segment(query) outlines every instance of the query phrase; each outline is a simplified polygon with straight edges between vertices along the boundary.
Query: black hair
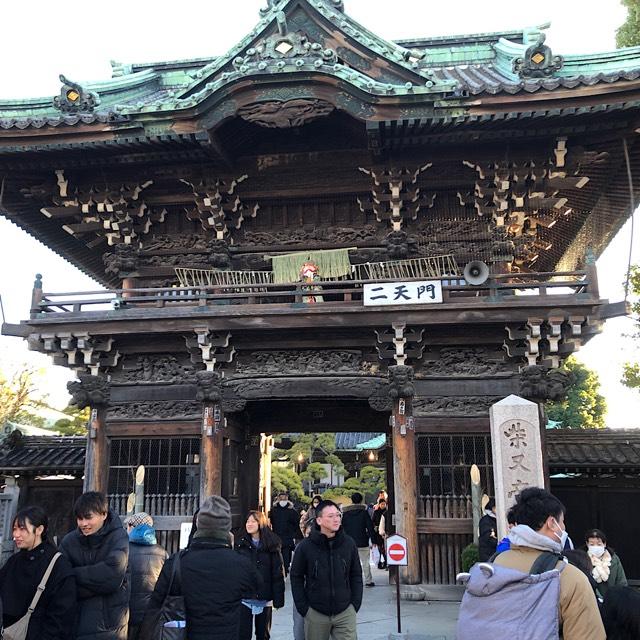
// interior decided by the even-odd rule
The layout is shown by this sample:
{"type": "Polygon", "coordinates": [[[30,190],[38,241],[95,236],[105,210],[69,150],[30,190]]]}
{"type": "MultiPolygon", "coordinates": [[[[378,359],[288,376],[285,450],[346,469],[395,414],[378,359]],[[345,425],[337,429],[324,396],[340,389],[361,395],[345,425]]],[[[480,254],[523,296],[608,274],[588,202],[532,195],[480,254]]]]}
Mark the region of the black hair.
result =
{"type": "Polygon", "coordinates": [[[508,510],[506,517],[507,521],[508,524],[512,525],[516,525],[517,523],[514,512],[514,507],[513,507],[508,510]]]}
{"type": "Polygon", "coordinates": [[[607,640],[637,640],[640,636],[640,593],[627,586],[614,586],[607,590],[601,612],[606,633],[607,640]]]}
{"type": "Polygon", "coordinates": [[[41,538],[44,542],[47,538],[48,530],[48,516],[42,507],[34,505],[19,510],[15,516],[12,523],[12,528],[16,526],[16,524],[21,528],[28,529],[27,524],[27,519],[34,529],[40,526],[44,527],[41,538]]]}
{"type": "Polygon", "coordinates": [[[362,503],[363,499],[363,495],[359,492],[355,492],[351,494],[351,500],[353,504],[358,504],[362,503]]]}
{"type": "Polygon", "coordinates": [[[485,506],[485,510],[492,510],[496,505],[495,499],[494,498],[490,498],[486,504],[485,506]]]}
{"type": "Polygon", "coordinates": [[[599,529],[594,528],[590,529],[586,532],[584,538],[586,544],[589,538],[597,538],[601,539],[605,546],[607,546],[607,539],[606,535],[603,531],[599,529]]]}
{"type": "Polygon", "coordinates": [[[322,500],[318,506],[316,508],[316,518],[321,516],[322,513],[324,509],[332,506],[339,510],[340,512],[339,506],[334,502],[330,500],[322,500]]]}
{"type": "Polygon", "coordinates": [[[579,569],[589,577],[591,577],[592,568],[593,566],[588,555],[584,550],[578,549],[568,549],[563,551],[563,554],[571,564],[579,569]]]}
{"type": "Polygon", "coordinates": [[[102,492],[90,491],[79,496],[74,505],[74,514],[76,518],[86,518],[90,516],[90,514],[103,515],[108,514],[108,502],[106,497],[102,492]]]}
{"type": "Polygon", "coordinates": [[[526,525],[535,531],[539,531],[550,516],[559,519],[561,515],[566,514],[566,509],[559,499],[554,496],[544,489],[536,487],[529,487],[520,492],[516,498],[516,503],[511,509],[514,520],[520,525],[526,525]]]}
{"type": "Polygon", "coordinates": [[[316,499],[317,500],[320,502],[322,501],[322,496],[317,494],[313,496],[311,500],[311,504],[313,505],[313,503],[316,499]]]}

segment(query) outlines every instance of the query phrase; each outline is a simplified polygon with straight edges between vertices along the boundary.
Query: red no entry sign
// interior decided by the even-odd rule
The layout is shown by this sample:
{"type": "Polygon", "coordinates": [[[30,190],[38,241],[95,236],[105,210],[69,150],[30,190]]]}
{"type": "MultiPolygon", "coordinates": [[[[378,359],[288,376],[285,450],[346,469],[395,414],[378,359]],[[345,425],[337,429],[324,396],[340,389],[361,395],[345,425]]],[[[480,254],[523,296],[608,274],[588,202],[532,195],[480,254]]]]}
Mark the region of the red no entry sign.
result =
{"type": "Polygon", "coordinates": [[[395,561],[399,561],[403,560],[406,554],[405,550],[402,545],[398,544],[392,544],[388,550],[388,554],[391,559],[395,561]]]}
{"type": "Polygon", "coordinates": [[[387,561],[389,565],[407,566],[408,562],[407,553],[407,539],[400,535],[395,535],[387,537],[387,561]]]}

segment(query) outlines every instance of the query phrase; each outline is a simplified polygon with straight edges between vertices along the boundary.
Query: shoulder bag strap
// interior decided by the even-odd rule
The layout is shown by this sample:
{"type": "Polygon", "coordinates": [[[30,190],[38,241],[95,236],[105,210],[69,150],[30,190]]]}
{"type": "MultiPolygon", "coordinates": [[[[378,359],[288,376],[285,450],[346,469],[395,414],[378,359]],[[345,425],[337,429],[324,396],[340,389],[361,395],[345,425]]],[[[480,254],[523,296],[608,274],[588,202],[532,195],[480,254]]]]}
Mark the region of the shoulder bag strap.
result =
{"type": "Polygon", "coordinates": [[[532,566],[529,573],[533,575],[541,574],[555,569],[558,563],[563,559],[563,555],[560,553],[556,553],[549,551],[541,553],[532,566]]]}
{"type": "Polygon", "coordinates": [[[27,615],[31,615],[31,614],[35,609],[42,594],[46,586],[48,580],[51,574],[55,564],[58,559],[62,555],[60,552],[56,552],[52,558],[36,590],[36,592],[28,609],[27,615]]]}
{"type": "Polygon", "coordinates": [[[183,551],[178,551],[175,555],[172,564],[170,580],[166,593],[163,599],[163,604],[171,594],[172,590],[174,584],[179,584],[181,592],[181,574],[180,559],[183,551]]]}

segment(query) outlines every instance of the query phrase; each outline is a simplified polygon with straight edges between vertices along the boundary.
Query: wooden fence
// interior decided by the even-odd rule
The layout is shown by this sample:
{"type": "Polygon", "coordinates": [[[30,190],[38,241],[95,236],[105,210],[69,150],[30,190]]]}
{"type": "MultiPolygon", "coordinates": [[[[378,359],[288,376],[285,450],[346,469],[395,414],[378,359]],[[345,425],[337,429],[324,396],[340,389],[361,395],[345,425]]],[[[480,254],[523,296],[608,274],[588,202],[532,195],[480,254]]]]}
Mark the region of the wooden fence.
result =
{"type": "MultiPolygon", "coordinates": [[[[153,517],[158,543],[166,549],[169,554],[173,553],[179,549],[180,529],[181,523],[190,522],[199,505],[199,496],[195,494],[144,494],[144,511],[153,517]]],[[[108,494],[109,507],[122,517],[127,514],[127,502],[129,494],[108,494]]]]}
{"type": "Polygon", "coordinates": [[[456,575],[461,571],[461,558],[462,550],[473,541],[473,528],[471,495],[427,495],[419,497],[418,518],[419,557],[422,582],[430,584],[455,584],[456,575]]]}

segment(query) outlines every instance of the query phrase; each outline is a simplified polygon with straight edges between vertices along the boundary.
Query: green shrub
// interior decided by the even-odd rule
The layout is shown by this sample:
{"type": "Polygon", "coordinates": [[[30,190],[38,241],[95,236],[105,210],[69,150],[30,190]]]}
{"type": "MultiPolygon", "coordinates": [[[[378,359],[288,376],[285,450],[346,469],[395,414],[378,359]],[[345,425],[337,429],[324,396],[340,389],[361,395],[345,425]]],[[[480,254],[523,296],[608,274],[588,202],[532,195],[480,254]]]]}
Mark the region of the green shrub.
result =
{"type": "Polygon", "coordinates": [[[461,555],[461,563],[463,572],[468,572],[472,565],[479,561],[479,550],[477,545],[472,543],[463,549],[461,555]]]}

